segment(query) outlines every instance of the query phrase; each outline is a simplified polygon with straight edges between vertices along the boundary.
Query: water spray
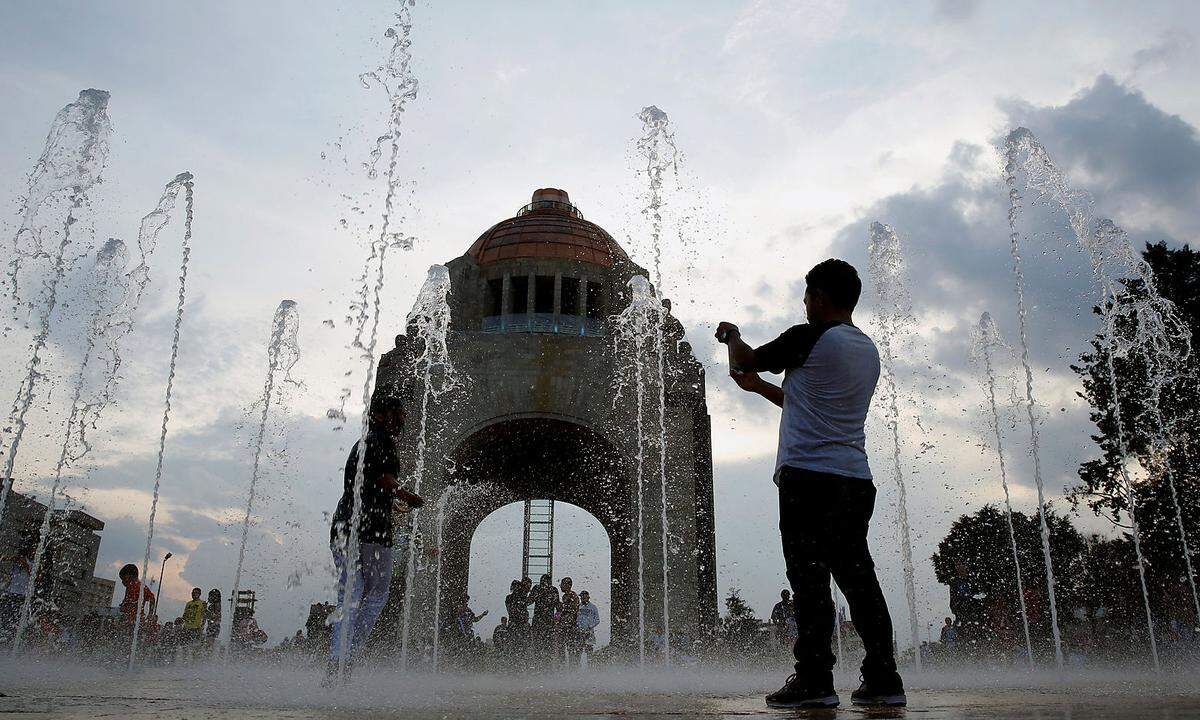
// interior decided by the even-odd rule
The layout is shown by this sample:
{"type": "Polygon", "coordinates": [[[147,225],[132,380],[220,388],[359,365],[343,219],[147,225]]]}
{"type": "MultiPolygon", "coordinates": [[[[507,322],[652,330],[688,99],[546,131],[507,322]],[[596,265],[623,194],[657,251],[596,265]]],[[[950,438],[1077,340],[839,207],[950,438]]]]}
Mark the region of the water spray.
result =
{"type": "MultiPolygon", "coordinates": [[[[182,184],[185,198],[185,215],[177,301],[168,374],[164,394],[164,402],[151,506],[147,526],[146,548],[138,582],[144,587],[146,582],[155,528],[155,521],[159,499],[172,399],[186,298],[186,285],[191,249],[190,245],[194,213],[194,183],[190,173],[184,173],[176,179],[182,184]]],[[[139,592],[137,601],[128,667],[131,671],[135,666],[144,602],[144,592],[139,592]]]]}
{"type": "Polygon", "coordinates": [[[920,672],[922,668],[910,525],[906,498],[907,492],[901,461],[901,443],[899,429],[898,385],[896,376],[894,344],[909,328],[913,322],[905,265],[899,237],[893,228],[883,223],[875,222],[870,225],[870,273],[879,301],[877,321],[880,327],[879,344],[881,351],[882,376],[888,400],[884,415],[892,438],[892,472],[897,491],[897,525],[900,535],[900,548],[916,670],[920,672]]]}
{"type": "Polygon", "coordinates": [[[991,314],[984,311],[977,326],[972,328],[972,353],[983,363],[984,377],[984,386],[990,409],[991,427],[995,440],[995,448],[1004,496],[1006,517],[1016,577],[1018,598],[1029,665],[1033,667],[1034,660],[1027,609],[1024,594],[1024,586],[1015,533],[1011,500],[999,413],[996,398],[996,377],[992,354],[995,349],[1005,347],[991,314]]]}
{"type": "MultiPolygon", "coordinates": [[[[60,287],[71,261],[67,251],[74,240],[73,232],[81,209],[87,204],[91,190],[101,181],[108,154],[111,125],[107,114],[108,92],[90,89],[80,92],[78,99],[61,109],[52,123],[43,151],[31,173],[21,212],[22,223],[14,239],[13,258],[10,264],[10,281],[15,302],[21,304],[20,278],[22,274],[22,260],[50,258],[51,266],[39,280],[43,292],[27,302],[36,308],[39,323],[24,377],[17,394],[4,432],[11,432],[2,478],[11,479],[26,426],[26,416],[33,401],[36,385],[44,376],[40,369],[41,355],[49,341],[54,313],[58,304],[60,287]],[[41,213],[54,214],[60,203],[66,203],[59,229],[50,232],[44,224],[41,213]],[[43,233],[55,234],[60,241],[48,250],[43,243],[43,233]]],[[[12,482],[0,482],[0,516],[4,511],[12,482]]],[[[91,251],[89,245],[81,251],[86,255],[91,251]]]]}
{"type": "MultiPolygon", "coordinates": [[[[276,394],[276,383],[287,379],[291,370],[299,360],[300,350],[298,341],[299,319],[296,301],[282,300],[275,311],[267,353],[267,374],[259,401],[262,407],[259,423],[254,442],[252,469],[243,523],[241,539],[231,595],[235,603],[239,593],[252,510],[261,469],[261,459],[272,400],[276,394]]],[[[231,647],[233,629],[231,617],[231,647]]]]}

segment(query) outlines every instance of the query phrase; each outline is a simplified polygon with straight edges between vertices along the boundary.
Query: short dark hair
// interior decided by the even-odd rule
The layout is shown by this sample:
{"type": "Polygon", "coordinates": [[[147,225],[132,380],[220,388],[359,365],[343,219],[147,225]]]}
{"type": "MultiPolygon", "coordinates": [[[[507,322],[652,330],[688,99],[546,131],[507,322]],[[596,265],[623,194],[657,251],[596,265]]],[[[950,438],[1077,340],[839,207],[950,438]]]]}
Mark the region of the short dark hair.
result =
{"type": "Polygon", "coordinates": [[[809,290],[821,290],[835,306],[841,309],[854,310],[861,293],[862,283],[855,268],[843,260],[831,258],[815,265],[804,277],[809,290]]]}
{"type": "Polygon", "coordinates": [[[119,578],[124,578],[128,576],[132,577],[136,579],[139,575],[138,567],[134,564],[130,563],[123,566],[118,573],[119,578]]]}

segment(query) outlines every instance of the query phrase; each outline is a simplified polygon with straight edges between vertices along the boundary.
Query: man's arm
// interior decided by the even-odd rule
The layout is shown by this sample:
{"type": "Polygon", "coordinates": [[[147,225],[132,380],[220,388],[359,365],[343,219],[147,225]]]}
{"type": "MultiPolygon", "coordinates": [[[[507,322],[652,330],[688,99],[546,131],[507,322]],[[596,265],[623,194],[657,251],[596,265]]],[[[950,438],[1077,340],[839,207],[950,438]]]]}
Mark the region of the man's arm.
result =
{"type": "Polygon", "coordinates": [[[396,499],[400,500],[412,508],[420,508],[424,503],[423,498],[402,487],[396,476],[388,473],[381,473],[376,480],[377,485],[394,495],[396,499]]]}
{"type": "Polygon", "coordinates": [[[737,369],[746,372],[754,372],[764,369],[758,366],[757,358],[754,349],[742,340],[738,326],[725,321],[719,323],[716,333],[716,339],[727,346],[729,366],[731,370],[737,369]]]}
{"type": "Polygon", "coordinates": [[[756,372],[741,372],[731,369],[730,374],[737,385],[744,390],[758,394],[765,398],[782,409],[784,402],[784,392],[782,387],[761,378],[756,372]]]}

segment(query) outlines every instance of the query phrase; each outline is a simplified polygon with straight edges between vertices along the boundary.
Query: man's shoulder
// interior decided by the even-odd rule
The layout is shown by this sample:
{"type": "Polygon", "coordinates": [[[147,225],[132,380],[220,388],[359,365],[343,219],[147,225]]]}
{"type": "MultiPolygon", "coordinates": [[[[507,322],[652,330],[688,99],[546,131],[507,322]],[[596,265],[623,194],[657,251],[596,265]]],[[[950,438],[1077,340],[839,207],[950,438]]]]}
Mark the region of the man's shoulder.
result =
{"type": "Polygon", "coordinates": [[[873,340],[857,326],[849,323],[837,322],[838,323],[823,324],[818,332],[811,334],[812,351],[817,352],[819,347],[821,352],[850,352],[856,354],[877,354],[877,350],[873,340]]]}
{"type": "Polygon", "coordinates": [[[835,324],[834,328],[844,337],[853,337],[874,343],[869,334],[856,324],[848,322],[840,322],[835,324]]]}

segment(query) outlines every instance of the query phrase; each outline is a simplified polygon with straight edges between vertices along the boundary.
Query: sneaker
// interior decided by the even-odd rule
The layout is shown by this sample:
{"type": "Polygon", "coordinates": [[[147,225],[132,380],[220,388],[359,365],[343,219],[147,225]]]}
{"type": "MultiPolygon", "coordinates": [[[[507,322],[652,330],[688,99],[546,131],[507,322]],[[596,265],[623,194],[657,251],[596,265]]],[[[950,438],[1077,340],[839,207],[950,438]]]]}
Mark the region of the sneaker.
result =
{"type": "Polygon", "coordinates": [[[858,689],[852,693],[852,704],[858,706],[874,707],[887,706],[897,707],[906,706],[907,700],[902,681],[898,673],[892,672],[890,677],[868,679],[864,677],[858,689]]]}
{"type": "Polygon", "coordinates": [[[831,682],[825,683],[812,683],[799,679],[798,674],[792,674],[779,690],[766,696],[766,704],[771,707],[782,708],[833,708],[839,706],[840,700],[833,688],[831,682]]]}

